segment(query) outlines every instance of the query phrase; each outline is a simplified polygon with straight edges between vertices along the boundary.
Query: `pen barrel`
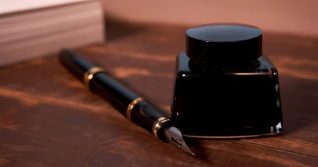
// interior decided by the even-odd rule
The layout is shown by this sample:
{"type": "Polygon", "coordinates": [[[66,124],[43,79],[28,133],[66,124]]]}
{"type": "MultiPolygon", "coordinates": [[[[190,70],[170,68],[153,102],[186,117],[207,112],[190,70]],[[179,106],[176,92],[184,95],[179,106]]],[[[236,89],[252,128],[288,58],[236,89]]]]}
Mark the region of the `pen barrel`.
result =
{"type": "Polygon", "coordinates": [[[110,101],[115,108],[121,113],[124,115],[126,115],[127,108],[128,106],[133,100],[138,98],[138,95],[137,95],[131,91],[125,86],[114,79],[105,73],[97,73],[91,81],[90,79],[89,86],[90,90],[95,93],[99,95],[108,101],[110,101]]]}
{"type": "Polygon", "coordinates": [[[163,135],[162,130],[168,125],[168,121],[160,126],[158,129],[154,129],[158,119],[167,118],[167,115],[160,109],[151,103],[144,100],[139,96],[130,90],[125,86],[117,81],[115,79],[104,73],[97,73],[91,81],[90,80],[89,86],[92,91],[93,92],[99,95],[108,101],[110,101],[117,110],[126,117],[141,127],[142,127],[148,131],[153,134],[158,138],[164,140],[165,138],[163,135]]]}
{"type": "Polygon", "coordinates": [[[74,75],[85,83],[91,91],[99,95],[108,101],[110,101],[115,108],[122,114],[135,123],[148,131],[161,140],[165,140],[163,133],[163,129],[170,124],[170,121],[165,113],[160,109],[154,105],[144,100],[138,95],[133,92],[125,86],[117,81],[100,68],[81,57],[80,53],[68,49],[60,51],[59,58],[62,64],[74,74],[74,75]]]}

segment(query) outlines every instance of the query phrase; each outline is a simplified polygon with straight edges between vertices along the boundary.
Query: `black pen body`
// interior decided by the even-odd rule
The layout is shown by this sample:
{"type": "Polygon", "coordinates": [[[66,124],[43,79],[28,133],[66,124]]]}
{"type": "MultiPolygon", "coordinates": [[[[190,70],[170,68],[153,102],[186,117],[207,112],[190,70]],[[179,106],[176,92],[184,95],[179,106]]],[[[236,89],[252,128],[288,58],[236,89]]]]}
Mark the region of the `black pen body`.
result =
{"type": "MultiPolygon", "coordinates": [[[[110,101],[117,110],[125,116],[127,117],[127,109],[130,103],[131,103],[136,99],[140,98],[140,96],[134,93],[108,75],[104,73],[98,73],[90,83],[90,89],[95,93],[99,95],[108,101],[110,101]]],[[[147,101],[143,100],[138,103],[132,108],[131,113],[130,119],[137,124],[144,128],[151,133],[152,133],[153,124],[161,117],[166,117],[166,114],[161,110],[147,101]]]]}
{"type": "MultiPolygon", "coordinates": [[[[170,125],[170,121],[166,121],[166,122],[160,125],[158,129],[154,129],[157,122],[159,120],[162,118],[167,118],[167,115],[160,109],[154,105],[145,100],[122,84],[117,81],[112,77],[103,71],[99,71],[90,79],[87,85],[91,91],[99,95],[111,103],[118,111],[138,125],[142,127],[160,139],[165,140],[163,132],[164,128],[170,125]]],[[[85,76],[90,69],[97,67],[92,63],[91,63],[80,56],[80,54],[72,50],[61,50],[59,58],[62,64],[78,78],[85,82],[85,76]]]]}
{"type": "Polygon", "coordinates": [[[94,67],[94,64],[93,64],[87,60],[82,57],[81,56],[79,53],[72,50],[67,49],[63,49],[59,54],[59,60],[72,74],[78,78],[78,79],[83,80],[84,75],[87,71],[93,67],[94,67]]]}

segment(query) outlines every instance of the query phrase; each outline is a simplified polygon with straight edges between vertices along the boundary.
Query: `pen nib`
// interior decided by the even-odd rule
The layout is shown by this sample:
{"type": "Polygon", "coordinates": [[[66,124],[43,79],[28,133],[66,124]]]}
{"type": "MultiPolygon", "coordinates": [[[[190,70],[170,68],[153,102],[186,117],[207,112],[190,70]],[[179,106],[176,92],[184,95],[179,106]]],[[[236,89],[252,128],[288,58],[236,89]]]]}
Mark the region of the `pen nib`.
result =
{"type": "Polygon", "coordinates": [[[195,155],[187,145],[185,142],[179,129],[173,126],[169,127],[165,129],[165,134],[168,141],[172,144],[178,148],[182,149],[185,152],[193,156],[195,156],[195,155]]]}

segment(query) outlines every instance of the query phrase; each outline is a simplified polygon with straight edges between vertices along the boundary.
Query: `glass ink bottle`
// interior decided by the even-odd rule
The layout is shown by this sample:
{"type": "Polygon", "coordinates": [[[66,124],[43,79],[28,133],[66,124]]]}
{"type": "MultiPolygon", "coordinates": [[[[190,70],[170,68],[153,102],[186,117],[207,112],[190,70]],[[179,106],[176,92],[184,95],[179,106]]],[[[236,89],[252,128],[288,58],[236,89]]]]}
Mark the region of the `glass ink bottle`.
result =
{"type": "Polygon", "coordinates": [[[278,77],[278,72],[274,65],[262,54],[262,32],[259,28],[247,25],[235,24],[212,24],[191,28],[186,31],[186,51],[179,54],[177,58],[177,66],[174,95],[172,107],[172,119],[184,134],[184,136],[192,137],[213,138],[226,138],[249,137],[278,134],[282,132],[282,117],[280,95],[278,77]]]}

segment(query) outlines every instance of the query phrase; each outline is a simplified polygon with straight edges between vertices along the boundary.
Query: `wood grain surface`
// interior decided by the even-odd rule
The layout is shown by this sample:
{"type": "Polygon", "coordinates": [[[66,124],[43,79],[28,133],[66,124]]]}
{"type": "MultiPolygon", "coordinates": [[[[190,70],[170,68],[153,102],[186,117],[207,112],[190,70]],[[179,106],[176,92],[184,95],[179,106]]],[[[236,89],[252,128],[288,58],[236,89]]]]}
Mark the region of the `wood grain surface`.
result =
{"type": "MultiPolygon", "coordinates": [[[[31,60],[13,65],[2,67],[0,73],[0,166],[134,166],[253,166],[318,166],[318,39],[284,34],[276,34],[265,32],[264,39],[264,51],[277,67],[280,73],[281,92],[285,127],[283,135],[261,138],[226,140],[196,140],[205,156],[203,160],[186,155],[168,144],[159,141],[142,129],[127,120],[108,103],[88,91],[84,85],[71,74],[59,63],[56,55],[31,60]]],[[[175,62],[177,53],[183,50],[185,45],[184,33],[185,27],[165,25],[142,25],[110,20],[107,24],[108,43],[104,44],[97,44],[77,49],[88,58],[97,63],[130,87],[148,98],[169,113],[173,89],[175,62]]]]}

